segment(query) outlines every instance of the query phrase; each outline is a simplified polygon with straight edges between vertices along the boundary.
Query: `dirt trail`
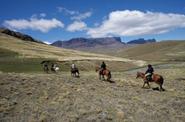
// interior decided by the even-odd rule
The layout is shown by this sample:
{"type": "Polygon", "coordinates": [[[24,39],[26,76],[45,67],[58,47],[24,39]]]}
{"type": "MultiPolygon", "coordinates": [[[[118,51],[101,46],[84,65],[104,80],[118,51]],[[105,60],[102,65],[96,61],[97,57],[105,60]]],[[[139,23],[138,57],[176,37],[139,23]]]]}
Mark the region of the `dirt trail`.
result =
{"type": "MultiPolygon", "coordinates": [[[[185,82],[183,79],[179,79],[185,71],[183,70],[176,70],[172,71],[164,69],[159,72],[164,74],[163,75],[172,77],[165,77],[165,81],[164,88],[167,90],[164,92],[154,91],[151,89],[141,89],[142,81],[139,79],[135,80],[135,74],[132,73],[114,72],[112,76],[115,83],[111,83],[99,80],[96,73],[92,72],[87,72],[89,73],[82,72],[80,78],[71,78],[70,73],[50,74],[28,74],[6,73],[0,73],[0,120],[16,122],[15,121],[23,122],[32,121],[38,121],[71,122],[84,122],[91,121],[106,122],[110,121],[119,122],[148,122],[165,121],[172,122],[176,121],[181,122],[185,121],[185,82]],[[174,74],[179,71],[179,76],[174,74]]],[[[152,87],[156,87],[156,85],[151,83],[152,87]]]]}

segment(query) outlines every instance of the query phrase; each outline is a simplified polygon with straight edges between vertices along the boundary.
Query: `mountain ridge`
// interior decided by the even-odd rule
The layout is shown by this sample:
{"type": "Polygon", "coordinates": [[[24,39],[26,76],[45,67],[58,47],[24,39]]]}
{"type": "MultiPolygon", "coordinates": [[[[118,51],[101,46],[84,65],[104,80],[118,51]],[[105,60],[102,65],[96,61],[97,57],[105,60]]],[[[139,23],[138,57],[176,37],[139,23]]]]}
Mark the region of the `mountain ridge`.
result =
{"type": "Polygon", "coordinates": [[[38,40],[33,38],[32,36],[26,34],[22,34],[24,33],[14,31],[7,28],[0,28],[0,33],[2,33],[6,34],[10,36],[12,36],[22,40],[27,41],[35,42],[45,44],[44,42],[38,40]]]}
{"type": "Polygon", "coordinates": [[[140,44],[151,43],[155,43],[156,41],[156,39],[152,38],[154,39],[150,39],[138,38],[140,39],[135,39],[128,42],[126,43],[129,44],[140,44]]]}
{"type": "Polygon", "coordinates": [[[120,37],[112,37],[96,38],[85,38],[81,37],[79,38],[73,38],[69,40],[64,41],[60,41],[60,40],[53,43],[51,45],[59,47],[68,48],[88,48],[97,47],[101,46],[99,47],[108,46],[124,46],[125,44],[126,43],[122,42],[120,37]]]}
{"type": "Polygon", "coordinates": [[[130,41],[126,43],[122,41],[120,37],[110,37],[94,38],[88,38],[81,37],[77,38],[74,38],[67,40],[62,41],[60,40],[53,42],[51,45],[58,47],[66,48],[71,49],[79,49],[81,50],[91,48],[121,48],[128,47],[130,45],[141,44],[150,43],[154,43],[157,41],[153,38],[154,39],[147,39],[141,38],[133,40],[130,41]]]}

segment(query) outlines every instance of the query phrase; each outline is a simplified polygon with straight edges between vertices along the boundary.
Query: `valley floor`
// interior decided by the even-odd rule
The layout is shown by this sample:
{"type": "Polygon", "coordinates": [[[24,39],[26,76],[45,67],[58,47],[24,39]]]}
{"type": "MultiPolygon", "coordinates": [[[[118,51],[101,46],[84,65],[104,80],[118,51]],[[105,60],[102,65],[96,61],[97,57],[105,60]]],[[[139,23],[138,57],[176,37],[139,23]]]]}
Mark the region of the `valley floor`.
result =
{"type": "MultiPolygon", "coordinates": [[[[89,121],[106,122],[155,122],[185,122],[185,68],[181,68],[177,68],[167,69],[168,68],[157,69],[156,72],[162,74],[165,80],[164,84],[165,92],[161,92],[150,89],[141,89],[143,83],[141,79],[135,79],[136,70],[127,72],[113,72],[112,79],[116,83],[111,83],[99,80],[97,74],[94,72],[81,72],[81,78],[72,78],[68,72],[62,72],[58,74],[46,74],[42,73],[38,74],[12,73],[0,73],[0,121],[17,122],[15,121],[23,122],[46,121],[61,122],[85,122],[89,121]]],[[[154,83],[150,83],[152,87],[158,87],[154,83]]]]}

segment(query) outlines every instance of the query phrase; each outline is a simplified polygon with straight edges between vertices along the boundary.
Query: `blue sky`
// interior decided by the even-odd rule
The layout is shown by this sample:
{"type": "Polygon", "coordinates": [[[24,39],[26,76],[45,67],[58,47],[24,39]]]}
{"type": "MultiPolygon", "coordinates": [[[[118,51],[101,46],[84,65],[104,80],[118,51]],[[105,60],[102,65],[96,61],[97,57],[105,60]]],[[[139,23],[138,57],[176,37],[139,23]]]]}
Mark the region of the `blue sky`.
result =
{"type": "Polygon", "coordinates": [[[134,39],[141,38],[155,38],[160,41],[161,40],[171,40],[175,39],[180,40],[185,39],[185,0],[128,0],[46,0],[1,0],[0,9],[0,13],[1,17],[0,19],[1,27],[5,27],[21,32],[28,34],[32,36],[37,39],[49,42],[53,42],[57,40],[67,40],[71,38],[78,37],[97,37],[116,36],[120,36],[124,42],[134,39]]]}

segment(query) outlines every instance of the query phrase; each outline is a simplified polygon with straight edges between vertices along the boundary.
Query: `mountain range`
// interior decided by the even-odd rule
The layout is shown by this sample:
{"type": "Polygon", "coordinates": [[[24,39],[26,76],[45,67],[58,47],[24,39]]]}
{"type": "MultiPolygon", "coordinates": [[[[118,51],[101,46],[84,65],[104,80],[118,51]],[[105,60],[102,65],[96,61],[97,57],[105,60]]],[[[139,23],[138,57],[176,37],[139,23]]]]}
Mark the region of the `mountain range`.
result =
{"type": "Polygon", "coordinates": [[[139,44],[152,43],[156,42],[156,40],[154,39],[148,39],[141,38],[133,40],[132,40],[126,43],[129,44],[139,44]]]}
{"type": "Polygon", "coordinates": [[[104,47],[109,48],[118,48],[127,47],[128,45],[135,44],[139,44],[152,43],[157,41],[154,39],[150,39],[146,40],[143,38],[138,39],[130,41],[126,43],[122,42],[121,38],[119,37],[105,37],[103,38],[73,38],[69,40],[61,41],[60,40],[53,43],[51,45],[59,47],[73,49],[94,48],[100,48],[104,47]]]}
{"type": "MultiPolygon", "coordinates": [[[[80,37],[82,38],[73,38],[69,40],[62,41],[60,40],[53,43],[51,45],[58,47],[73,49],[81,49],[96,48],[118,48],[127,47],[129,43],[129,45],[135,44],[139,44],[152,43],[157,41],[154,39],[148,39],[146,40],[143,38],[132,40],[126,43],[123,42],[120,37],[113,37],[95,38],[86,38],[80,37]]],[[[18,32],[5,28],[0,28],[0,32],[17,38],[25,41],[29,41],[41,43],[45,44],[43,42],[38,40],[34,38],[29,35],[18,32]]]]}
{"type": "Polygon", "coordinates": [[[121,38],[119,37],[106,37],[104,38],[73,38],[69,40],[65,41],[57,41],[51,44],[51,45],[59,47],[68,48],[74,49],[81,48],[88,48],[103,47],[120,47],[125,45],[125,43],[121,42],[121,38]]]}

